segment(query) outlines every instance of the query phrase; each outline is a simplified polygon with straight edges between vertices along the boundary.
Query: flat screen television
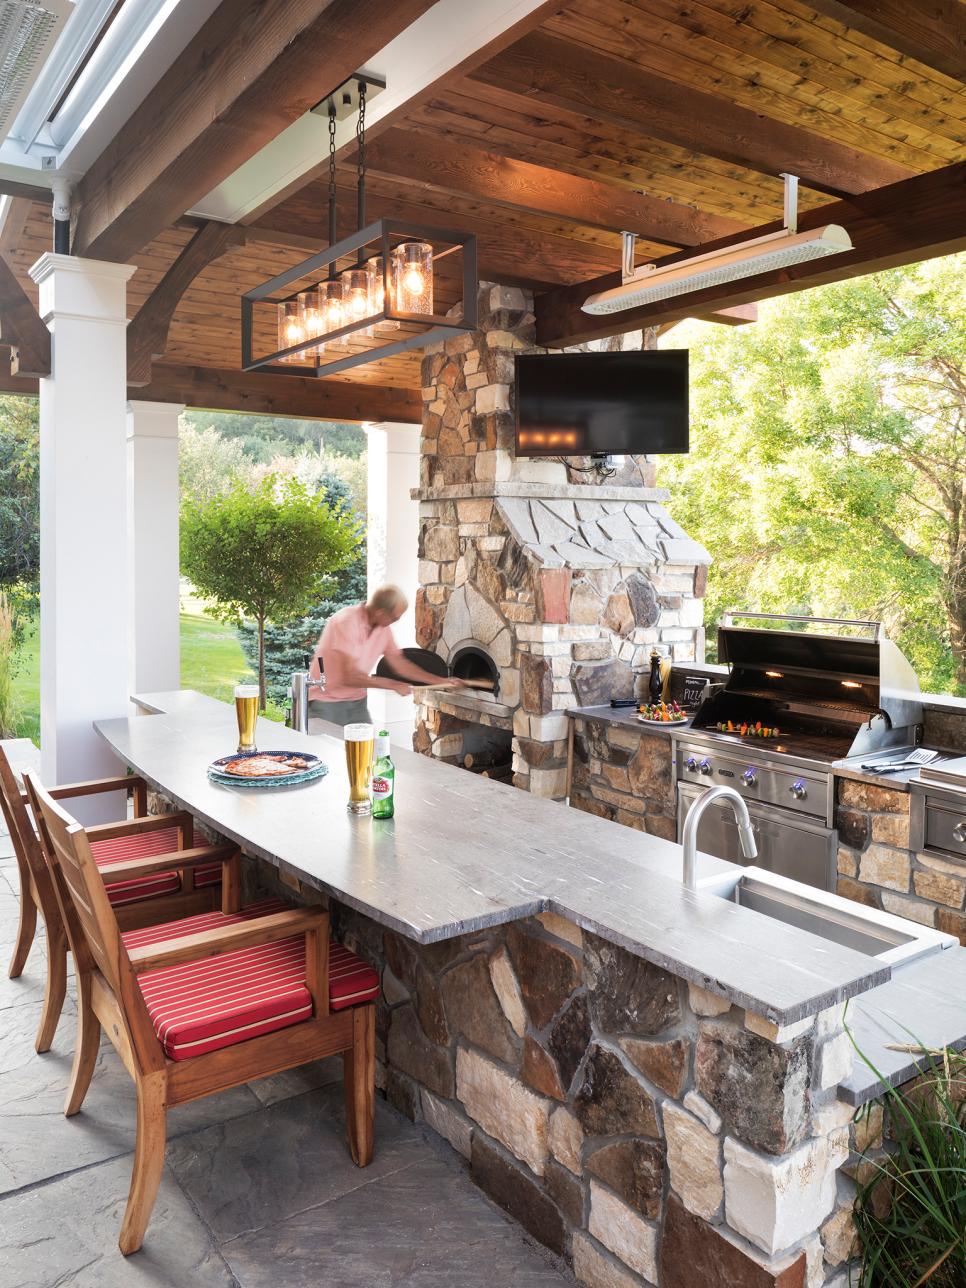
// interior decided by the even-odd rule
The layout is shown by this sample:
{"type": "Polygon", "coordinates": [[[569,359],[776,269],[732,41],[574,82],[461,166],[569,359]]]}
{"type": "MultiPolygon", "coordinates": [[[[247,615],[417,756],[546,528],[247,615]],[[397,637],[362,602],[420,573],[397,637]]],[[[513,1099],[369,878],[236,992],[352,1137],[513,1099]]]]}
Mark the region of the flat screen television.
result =
{"type": "Polygon", "coordinates": [[[516,451],[519,456],[551,457],[589,455],[601,456],[639,454],[686,453],[689,447],[688,350],[675,350],[602,353],[517,355],[516,360],[516,451]]]}

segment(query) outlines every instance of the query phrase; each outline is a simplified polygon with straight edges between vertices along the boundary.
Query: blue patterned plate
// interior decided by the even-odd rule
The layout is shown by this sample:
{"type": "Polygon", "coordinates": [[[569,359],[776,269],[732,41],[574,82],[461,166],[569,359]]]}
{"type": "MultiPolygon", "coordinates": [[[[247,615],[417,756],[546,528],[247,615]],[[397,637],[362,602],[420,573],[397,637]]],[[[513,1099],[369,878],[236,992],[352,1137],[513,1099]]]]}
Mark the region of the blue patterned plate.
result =
{"type": "Polygon", "coordinates": [[[210,780],[224,785],[263,788],[289,786],[311,781],[328,773],[328,766],[313,754],[304,752],[291,752],[280,749],[268,749],[261,752],[243,752],[218,758],[209,765],[207,773],[210,780]],[[233,762],[250,759],[258,756],[276,757],[280,756],[296,758],[305,762],[305,768],[295,768],[289,773],[260,777],[248,777],[232,773],[225,767],[233,762]]]}

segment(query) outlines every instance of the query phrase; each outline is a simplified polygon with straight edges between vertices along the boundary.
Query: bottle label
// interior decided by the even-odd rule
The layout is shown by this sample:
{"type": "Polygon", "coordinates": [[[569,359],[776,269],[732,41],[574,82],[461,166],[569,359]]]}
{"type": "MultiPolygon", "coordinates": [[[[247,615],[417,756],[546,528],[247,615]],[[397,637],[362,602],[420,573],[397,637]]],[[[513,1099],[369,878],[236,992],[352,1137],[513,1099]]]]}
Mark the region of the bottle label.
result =
{"type": "Polygon", "coordinates": [[[371,786],[373,799],[386,799],[392,796],[393,788],[392,780],[382,777],[375,776],[372,780],[371,786]]]}

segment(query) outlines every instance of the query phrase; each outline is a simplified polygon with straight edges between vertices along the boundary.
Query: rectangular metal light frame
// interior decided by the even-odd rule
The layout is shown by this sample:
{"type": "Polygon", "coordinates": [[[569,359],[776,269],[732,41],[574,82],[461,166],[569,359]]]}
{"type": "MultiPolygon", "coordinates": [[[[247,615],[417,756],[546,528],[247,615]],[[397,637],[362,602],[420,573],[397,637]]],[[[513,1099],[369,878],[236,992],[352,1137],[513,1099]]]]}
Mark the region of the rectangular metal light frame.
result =
{"type": "Polygon", "coordinates": [[[242,370],[314,378],[320,378],[430,344],[449,336],[474,330],[478,324],[478,285],[476,235],[391,219],[380,219],[286,270],[242,295],[241,310],[242,370]],[[253,351],[254,309],[257,304],[284,304],[312,286],[284,294],[285,288],[305,278],[325,279],[329,266],[369,245],[375,254],[383,255],[384,307],[380,312],[258,358],[253,351]],[[390,308],[389,269],[393,237],[446,245],[443,255],[462,250],[463,308],[459,322],[438,314],[408,313],[390,308]],[[310,366],[293,366],[280,360],[376,325],[382,322],[408,322],[427,327],[425,331],[310,366]]]}

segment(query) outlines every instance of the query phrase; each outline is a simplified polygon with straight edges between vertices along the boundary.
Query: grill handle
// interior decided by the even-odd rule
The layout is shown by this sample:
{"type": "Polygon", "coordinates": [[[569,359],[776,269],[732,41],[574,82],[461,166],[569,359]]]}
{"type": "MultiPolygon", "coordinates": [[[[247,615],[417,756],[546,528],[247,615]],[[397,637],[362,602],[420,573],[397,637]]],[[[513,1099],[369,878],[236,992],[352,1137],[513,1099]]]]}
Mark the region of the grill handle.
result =
{"type": "Polygon", "coordinates": [[[722,616],[720,624],[726,627],[733,626],[735,618],[743,620],[804,623],[828,625],[858,627],[868,631],[872,639],[877,641],[882,637],[883,629],[881,622],[869,620],[815,617],[805,615],[746,612],[735,609],[728,609],[722,616]]]}

